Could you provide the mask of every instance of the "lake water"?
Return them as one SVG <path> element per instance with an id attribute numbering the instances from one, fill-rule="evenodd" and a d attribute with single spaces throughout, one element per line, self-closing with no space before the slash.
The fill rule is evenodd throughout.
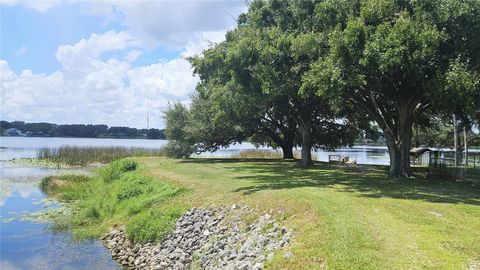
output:
<path id="1" fill-rule="evenodd" d="M 98 241 L 75 242 L 69 233 L 55 233 L 47 228 L 50 224 L 44 220 L 36 220 L 28 217 L 41 211 L 60 207 L 57 203 L 53 203 L 46 198 L 37 185 L 44 176 L 74 172 L 67 170 L 51 169 L 17 163 L 7 160 L 36 157 L 37 150 L 43 147 L 57 147 L 65 145 L 78 146 L 119 146 L 130 147 L 159 148 L 167 143 L 164 140 L 67 138 L 5 137 L 0 137 L 0 241 L 0 270 L 35 269 L 122 269 L 111 258 L 108 250 Z M 346 149 L 340 149 L 335 152 L 317 151 L 317 160 L 327 161 L 329 154 L 347 155 L 352 159 L 356 159 L 358 163 L 367 164 L 388 164 L 388 154 L 385 147 L 355 147 Z M 253 144 L 243 143 L 212 153 L 201 154 L 207 157 L 230 157 L 244 149 L 254 149 Z M 86 173 L 75 171 L 74 173 Z"/>
<path id="2" fill-rule="evenodd" d="M 129 139 L 105 139 L 83 138 L 53 138 L 47 137 L 43 138 L 27 137 L 0 137 L 0 160 L 6 160 L 14 158 L 31 157 L 35 157 L 38 149 L 44 147 L 57 147 L 65 145 L 78 146 L 118 146 L 131 147 L 154 148 L 159 148 L 166 144 L 166 140 Z M 356 159 L 358 164 L 372 164 L 389 165 L 389 158 L 387 148 L 383 146 L 353 146 L 355 147 L 338 149 L 334 152 L 330 151 L 317 151 L 317 161 L 328 161 L 328 155 L 344 155 L 349 156 L 350 160 Z M 209 157 L 224 157 L 228 158 L 242 150 L 255 148 L 251 143 L 243 143 L 233 145 L 226 149 L 221 149 L 213 153 L 204 153 L 200 156 Z"/>
<path id="3" fill-rule="evenodd" d="M 45 195 L 40 190 L 38 185 L 43 177 L 64 173 L 88 173 L 84 171 L 46 168 L 34 166 L 5 161 L 15 158 L 35 157 L 38 148 L 46 146 L 53 147 L 73 143 L 72 139 L 11 137 L 0 137 L 0 262 L 0 270 L 42 269 L 122 269 L 116 262 L 111 259 L 110 252 L 98 241 L 74 241 L 69 233 L 55 233 L 49 229 L 50 223 L 43 218 L 40 214 L 51 209 L 60 208 L 59 204 L 46 199 Z M 95 143 L 95 141 L 83 141 L 79 143 Z"/>

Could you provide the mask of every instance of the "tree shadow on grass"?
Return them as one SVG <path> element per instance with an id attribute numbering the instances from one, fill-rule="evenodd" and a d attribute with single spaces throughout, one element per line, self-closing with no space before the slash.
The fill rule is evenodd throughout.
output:
<path id="1" fill-rule="evenodd" d="M 473 181 L 455 182 L 439 179 L 427 179 L 427 168 L 416 168 L 417 179 L 391 179 L 386 176 L 388 167 L 384 166 L 357 165 L 353 167 L 320 163 L 308 168 L 302 168 L 293 161 L 271 160 L 210 159 L 194 159 L 183 162 L 213 164 L 218 163 L 225 164 L 224 168 L 235 172 L 235 179 L 248 181 L 251 185 L 235 189 L 234 192 L 240 192 L 246 195 L 265 190 L 278 190 L 300 188 L 305 187 L 334 188 L 339 191 L 357 193 L 358 196 L 373 198 L 380 198 L 384 197 L 401 199 L 420 200 L 439 203 L 462 203 L 476 205 L 480 205 L 480 181 Z"/>

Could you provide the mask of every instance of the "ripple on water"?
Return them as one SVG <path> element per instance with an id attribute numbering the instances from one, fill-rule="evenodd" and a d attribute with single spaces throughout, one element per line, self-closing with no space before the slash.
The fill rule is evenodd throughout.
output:
<path id="1" fill-rule="evenodd" d="M 55 209 L 60 210 L 60 205 L 46 198 L 39 188 L 38 184 L 43 177 L 61 173 L 79 173 L 78 170 L 56 169 L 6 162 L 0 162 L 0 221 L 0 248 L 1 252 L 0 269 L 5 270 L 30 269 L 122 269 L 116 262 L 112 261 L 108 250 L 104 248 L 99 241 L 73 241 L 70 233 L 56 233 L 48 229 L 49 223 L 42 218 L 46 210 Z"/>

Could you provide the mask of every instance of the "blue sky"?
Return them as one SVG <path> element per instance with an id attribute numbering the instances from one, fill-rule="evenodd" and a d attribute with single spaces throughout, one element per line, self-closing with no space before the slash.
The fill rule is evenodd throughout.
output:
<path id="1" fill-rule="evenodd" d="M 0 0 L 1 17 L 0 61 L 1 81 L 1 120 L 43 121 L 59 123 L 104 123 L 110 125 L 144 126 L 146 111 L 153 115 L 153 126 L 162 127 L 161 113 L 171 101 L 188 102 L 197 81 L 184 57 L 200 53 L 209 43 L 223 40 L 225 32 L 234 27 L 236 17 L 247 9 L 244 1 L 63 1 L 32 1 Z"/>

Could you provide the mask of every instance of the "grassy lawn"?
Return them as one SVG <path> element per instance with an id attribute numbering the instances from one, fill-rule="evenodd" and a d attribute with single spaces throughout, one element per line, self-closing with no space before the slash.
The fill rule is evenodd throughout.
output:
<path id="1" fill-rule="evenodd" d="M 436 180 L 426 180 L 421 172 L 416 180 L 393 180 L 386 178 L 385 167 L 369 167 L 343 168 L 320 164 L 308 169 L 299 168 L 294 162 L 278 161 L 257 161 L 194 159 L 182 161 L 156 157 L 152 158 L 138 158 L 142 173 L 187 189 L 176 197 L 162 203 L 162 208 L 181 206 L 184 210 L 189 207 L 240 203 L 258 207 L 266 211 L 272 209 L 274 214 L 283 219 L 285 225 L 294 230 L 294 241 L 287 249 L 295 255 L 289 260 L 279 253 L 267 266 L 272 269 L 470 269 L 480 266 L 480 187 L 478 182 L 452 182 Z"/>

